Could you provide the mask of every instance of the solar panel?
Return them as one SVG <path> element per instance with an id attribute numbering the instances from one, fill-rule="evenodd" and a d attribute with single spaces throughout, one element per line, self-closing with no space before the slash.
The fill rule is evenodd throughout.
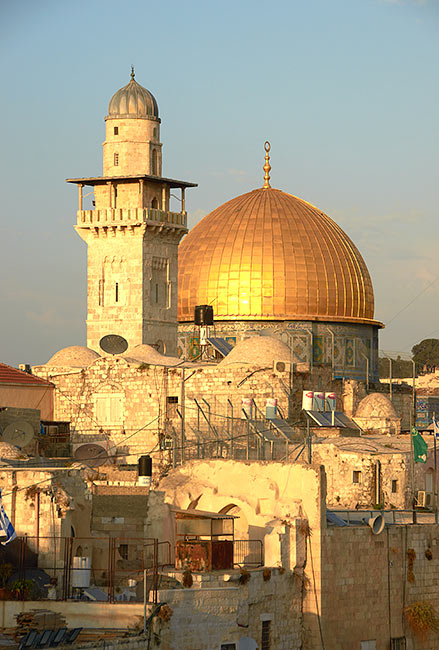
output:
<path id="1" fill-rule="evenodd" d="M 233 348 L 224 338 L 212 337 L 208 337 L 207 340 L 224 358 L 230 353 Z"/>
<path id="2" fill-rule="evenodd" d="M 305 413 L 311 417 L 320 427 L 329 427 L 333 426 L 342 428 L 359 429 L 358 425 L 349 418 L 342 412 L 332 411 L 333 412 L 313 411 L 305 410 Z"/>
<path id="3" fill-rule="evenodd" d="M 297 435 L 292 427 L 283 420 L 279 418 L 271 418 L 270 421 L 273 425 L 283 436 L 287 438 L 288 441 L 292 442 L 297 440 Z"/>

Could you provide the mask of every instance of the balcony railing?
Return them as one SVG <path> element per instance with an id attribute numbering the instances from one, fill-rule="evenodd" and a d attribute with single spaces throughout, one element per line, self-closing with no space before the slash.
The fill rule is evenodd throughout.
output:
<path id="1" fill-rule="evenodd" d="M 185 212 L 179 213 L 151 208 L 106 208 L 108 209 L 88 210 L 81 210 L 77 212 L 77 225 L 85 227 L 89 226 L 96 227 L 105 227 L 121 225 L 135 225 L 141 223 L 149 222 L 170 224 L 182 227 L 186 227 L 187 223 L 187 215 Z"/>

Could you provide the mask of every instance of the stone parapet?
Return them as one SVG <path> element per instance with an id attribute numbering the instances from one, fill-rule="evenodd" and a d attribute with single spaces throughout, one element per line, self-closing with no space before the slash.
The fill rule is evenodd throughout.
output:
<path id="1" fill-rule="evenodd" d="M 81 210 L 77 212 L 77 226 L 82 227 L 103 227 L 121 225 L 135 225 L 140 223 L 153 222 L 157 222 L 169 224 L 176 226 L 187 227 L 187 215 L 185 212 L 179 213 L 151 208 L 105 208 L 107 209 L 89 210 Z"/>

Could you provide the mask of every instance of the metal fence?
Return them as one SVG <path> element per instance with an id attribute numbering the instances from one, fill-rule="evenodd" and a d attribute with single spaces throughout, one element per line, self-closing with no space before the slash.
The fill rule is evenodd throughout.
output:
<path id="1" fill-rule="evenodd" d="M 243 567 L 249 566 L 248 567 L 254 566 L 256 567 L 263 566 L 264 562 L 263 555 L 263 544 L 261 540 L 234 540 L 234 564 Z"/>
<path id="2" fill-rule="evenodd" d="M 156 602 L 156 594 L 161 585 L 161 577 L 160 572 L 173 566 L 172 546 L 168 540 L 160 542 L 156 539 L 104 537 L 36 537 L 19 537 L 2 550 L 0 563 L 12 565 L 11 573 L 5 586 L 6 597 L 15 599 L 86 600 L 113 602 L 143 602 L 145 570 L 147 582 L 147 592 Z"/>
<path id="3" fill-rule="evenodd" d="M 100 537 L 31 537 L 18 537 L 6 547 L 0 548 L 0 578 L 2 578 L 2 567 L 11 564 L 10 576 L 5 574 L 5 589 L 4 598 L 22 600 L 89 600 L 107 602 L 143 602 L 145 587 L 148 601 L 157 602 L 158 589 L 173 588 L 179 584 L 175 576 L 175 554 L 170 542 L 149 538 Z M 233 540 L 234 566 L 263 566 L 263 545 L 261 540 Z M 146 575 L 146 588 L 143 582 Z"/>
<path id="4" fill-rule="evenodd" d="M 428 524 L 437 523 L 435 520 L 435 513 L 430 511 L 425 511 L 412 509 L 402 510 L 404 509 L 378 510 L 342 510 L 331 508 L 329 510 L 343 520 L 349 525 L 354 525 L 361 524 L 378 515 L 383 515 L 386 524 Z"/>

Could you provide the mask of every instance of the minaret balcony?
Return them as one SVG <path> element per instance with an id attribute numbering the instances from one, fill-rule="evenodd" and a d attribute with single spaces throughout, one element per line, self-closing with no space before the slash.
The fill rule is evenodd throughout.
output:
<path id="1" fill-rule="evenodd" d="M 82 227 L 104 227 L 120 225 L 121 226 L 126 226 L 144 223 L 159 223 L 168 224 L 174 226 L 187 227 L 187 212 L 181 212 L 179 213 L 152 208 L 106 208 L 108 209 L 81 210 L 77 212 L 77 226 Z"/>

